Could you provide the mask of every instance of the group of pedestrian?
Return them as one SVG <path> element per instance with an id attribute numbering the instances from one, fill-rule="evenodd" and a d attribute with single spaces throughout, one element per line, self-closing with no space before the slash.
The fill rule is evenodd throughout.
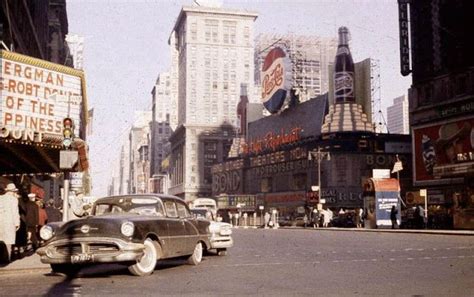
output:
<path id="1" fill-rule="evenodd" d="M 47 223 L 48 219 L 44 204 L 41 200 L 37 199 L 34 193 L 25 194 L 26 192 L 18 189 L 14 183 L 9 183 L 4 189 L 0 189 L 3 193 L 0 197 L 0 243 L 4 242 L 0 259 L 4 262 L 10 262 L 13 256 L 19 256 L 30 249 L 34 251 L 39 245 L 39 229 Z"/>

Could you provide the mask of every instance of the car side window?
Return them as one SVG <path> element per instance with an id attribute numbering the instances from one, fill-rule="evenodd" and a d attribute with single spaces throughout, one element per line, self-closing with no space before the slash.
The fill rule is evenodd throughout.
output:
<path id="1" fill-rule="evenodd" d="M 157 216 L 161 216 L 160 217 L 164 216 L 164 212 L 163 207 L 161 203 L 157 203 L 156 208 Z"/>
<path id="2" fill-rule="evenodd" d="M 164 204 L 166 212 L 168 217 L 172 217 L 174 218 L 178 217 L 178 215 L 175 203 L 172 201 L 165 201 Z"/>
<path id="3" fill-rule="evenodd" d="M 188 211 L 185 206 L 186 205 L 180 204 L 182 203 L 177 203 L 177 207 L 178 215 L 180 218 L 186 218 L 190 216 L 189 212 Z"/>

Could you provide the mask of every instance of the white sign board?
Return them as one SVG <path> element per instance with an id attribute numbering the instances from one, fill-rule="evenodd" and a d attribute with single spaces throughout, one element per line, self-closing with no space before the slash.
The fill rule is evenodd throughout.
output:
<path id="1" fill-rule="evenodd" d="M 390 178 L 390 169 L 373 169 L 372 176 L 374 178 Z"/>
<path id="2" fill-rule="evenodd" d="M 65 117 L 71 117 L 75 124 L 75 134 L 79 135 L 80 117 L 83 101 L 83 92 L 82 87 L 83 73 L 79 70 L 10 52 L 1 51 L 0 86 L 0 128 L 4 131 L 0 137 L 33 141 L 37 141 L 45 135 L 62 136 L 62 122 Z M 26 139 L 29 134 L 33 134 L 35 139 Z"/>

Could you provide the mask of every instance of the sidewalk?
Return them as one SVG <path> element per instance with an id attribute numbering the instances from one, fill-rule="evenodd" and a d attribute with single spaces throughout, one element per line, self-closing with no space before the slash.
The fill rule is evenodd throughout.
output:
<path id="1" fill-rule="evenodd" d="M 26 253 L 20 258 L 15 260 L 8 264 L 2 263 L 0 265 L 0 276 L 6 273 L 13 272 L 17 273 L 23 271 L 27 272 L 33 270 L 43 270 L 46 272 L 51 270 L 49 264 L 45 264 L 41 263 L 39 255 L 34 252 L 30 251 L 30 252 Z"/>
<path id="2" fill-rule="evenodd" d="M 286 229 L 316 231 L 344 231 L 367 232 L 400 233 L 425 234 L 442 235 L 474 236 L 474 230 L 441 230 L 419 229 L 375 229 L 353 228 L 340 228 L 336 227 L 322 228 L 315 228 L 309 227 L 305 228 L 301 227 L 281 227 L 278 229 Z M 8 264 L 0 264 L 0 277 L 2 274 L 36 271 L 42 270 L 46 273 L 50 271 L 50 265 L 41 263 L 39 255 L 30 251 L 21 258 L 14 261 Z M 238 228 L 245 230 L 251 230 L 255 228 Z M 275 230 L 273 229 L 265 229 L 259 228 L 262 230 Z"/>

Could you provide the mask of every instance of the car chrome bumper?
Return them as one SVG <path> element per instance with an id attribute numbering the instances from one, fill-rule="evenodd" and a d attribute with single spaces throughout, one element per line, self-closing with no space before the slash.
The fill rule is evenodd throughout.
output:
<path id="1" fill-rule="evenodd" d="M 210 239 L 210 243 L 211 249 L 224 248 L 229 248 L 233 246 L 233 240 L 231 236 L 211 236 Z"/>
<path id="2" fill-rule="evenodd" d="M 120 239 L 113 238 L 93 237 L 81 238 L 56 240 L 49 243 L 45 246 L 38 249 L 37 252 L 40 256 L 41 262 L 47 264 L 78 263 L 106 263 L 119 262 L 136 261 L 142 257 L 145 248 L 144 244 L 128 242 Z"/>

